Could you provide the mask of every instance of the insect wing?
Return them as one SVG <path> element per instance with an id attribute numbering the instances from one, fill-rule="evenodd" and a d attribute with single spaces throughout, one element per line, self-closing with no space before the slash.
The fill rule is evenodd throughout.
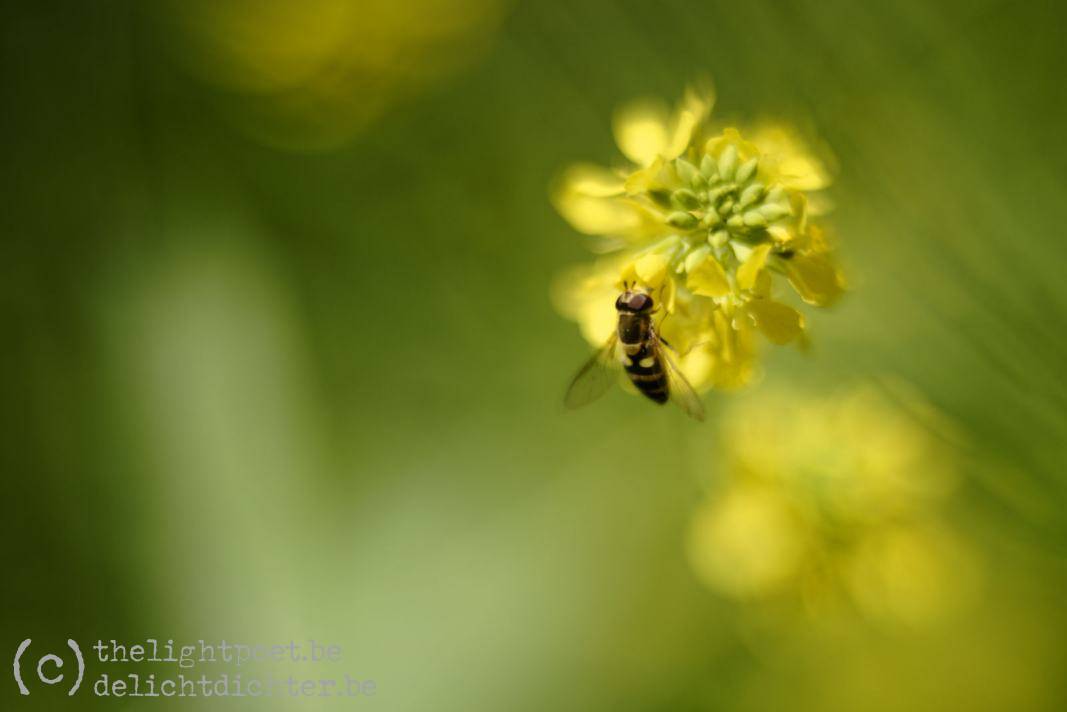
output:
<path id="1" fill-rule="evenodd" d="M 594 401 L 608 391 L 613 384 L 617 382 L 620 363 L 616 357 L 617 333 L 613 333 L 605 345 L 587 361 L 572 380 L 565 395 L 564 402 L 567 408 L 576 409 Z"/>
<path id="2" fill-rule="evenodd" d="M 668 381 L 670 400 L 680 407 L 686 414 L 699 421 L 704 421 L 705 411 L 701 398 L 694 390 L 671 356 L 669 347 L 665 347 L 661 342 L 657 342 L 657 350 L 664 366 Z"/>

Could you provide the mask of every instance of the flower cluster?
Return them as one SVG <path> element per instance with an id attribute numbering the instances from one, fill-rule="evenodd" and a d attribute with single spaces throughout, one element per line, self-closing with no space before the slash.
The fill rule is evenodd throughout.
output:
<path id="1" fill-rule="evenodd" d="M 798 393 L 765 394 L 747 399 L 728 412 L 718 452 L 725 467 L 712 494 L 695 514 L 690 537 L 690 557 L 697 575 L 716 591 L 741 600 L 800 604 L 810 612 L 820 612 L 844 601 L 874 619 L 915 624 L 926 623 L 952 608 L 976 581 L 976 564 L 963 542 L 951 531 L 944 505 L 959 479 L 952 452 L 944 443 L 957 439 L 953 427 L 920 398 L 898 383 L 889 398 L 884 391 L 868 385 L 821 399 Z"/>
<path id="2" fill-rule="evenodd" d="M 690 90 L 672 115 L 659 103 L 644 101 L 625 107 L 616 117 L 614 128 L 619 149 L 634 164 L 616 171 L 583 164 L 568 169 L 553 195 L 556 208 L 578 231 L 601 238 L 599 245 L 610 256 L 564 275 L 553 292 L 559 311 L 579 322 L 584 336 L 597 346 L 609 335 L 614 323 L 613 299 L 625 283 L 634 283 L 654 296 L 665 312 L 660 332 L 684 358 L 681 365 L 695 387 L 737 387 L 747 382 L 755 369 L 757 331 L 775 344 L 804 343 L 805 323 L 802 313 L 775 298 L 775 276 L 787 281 L 805 303 L 827 306 L 842 293 L 844 282 L 824 232 L 812 221 L 823 205 L 811 195 L 829 185 L 827 171 L 788 130 L 780 127 L 758 127 L 748 140 L 735 128 L 710 131 L 711 91 Z"/>

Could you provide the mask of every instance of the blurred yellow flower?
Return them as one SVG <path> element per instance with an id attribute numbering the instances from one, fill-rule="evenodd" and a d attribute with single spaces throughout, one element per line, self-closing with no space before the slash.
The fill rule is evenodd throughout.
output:
<path id="1" fill-rule="evenodd" d="M 385 112 L 395 101 L 470 63 L 486 49 L 505 13 L 502 0 L 193 0 L 168 3 L 187 41 L 182 55 L 204 78 L 236 93 L 243 100 L 231 116 L 252 134 L 270 144 L 302 149 L 335 148 Z"/>
<path id="2" fill-rule="evenodd" d="M 662 103 L 644 99 L 620 109 L 614 121 L 615 142 L 633 165 L 614 171 L 581 163 L 566 171 L 552 193 L 558 212 L 580 233 L 601 236 L 604 250 L 615 254 L 581 271 L 569 273 L 554 291 L 558 310 L 579 322 L 584 336 L 599 347 L 614 318 L 613 301 L 624 282 L 631 281 L 659 298 L 667 314 L 659 330 L 683 357 L 681 365 L 694 386 L 728 388 L 744 385 L 756 370 L 756 332 L 776 344 L 805 343 L 805 319 L 797 309 L 776 299 L 774 275 L 788 281 L 802 300 L 817 307 L 830 304 L 843 292 L 844 280 L 823 231 L 810 221 L 815 213 L 807 194 L 829 185 L 828 170 L 789 129 L 779 126 L 758 127 L 747 141 L 735 127 L 712 132 L 707 121 L 715 99 L 709 87 L 690 88 L 672 113 Z"/>
<path id="3" fill-rule="evenodd" d="M 957 483 L 956 467 L 947 446 L 909 413 L 932 413 L 928 405 L 914 399 L 907 409 L 899 406 L 873 387 L 864 387 L 820 400 L 793 394 L 762 395 L 741 404 L 725 415 L 721 449 L 725 466 L 722 482 L 694 515 L 689 542 L 690 559 L 698 576 L 717 592 L 745 601 L 793 601 L 813 612 L 844 599 L 871 617 L 914 624 L 926 622 L 947 611 L 974 581 L 974 563 L 967 549 L 948 526 L 942 505 Z"/>

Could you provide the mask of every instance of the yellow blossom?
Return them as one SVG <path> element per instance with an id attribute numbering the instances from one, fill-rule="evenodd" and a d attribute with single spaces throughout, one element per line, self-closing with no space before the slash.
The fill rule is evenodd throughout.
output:
<path id="1" fill-rule="evenodd" d="M 810 152 L 791 129 L 781 126 L 761 125 L 747 138 L 734 126 L 714 130 L 708 119 L 714 96 L 707 88 L 689 89 L 673 113 L 663 103 L 644 99 L 623 107 L 615 116 L 614 131 L 620 150 L 633 164 L 614 170 L 579 163 L 565 172 L 553 191 L 553 202 L 562 216 L 579 232 L 600 237 L 599 250 L 615 253 L 582 272 L 581 283 L 595 288 L 556 288 L 559 311 L 581 323 L 583 335 L 592 340 L 614 319 L 613 300 L 624 283 L 635 283 L 663 305 L 660 330 L 680 354 L 685 373 L 697 388 L 742 386 L 756 373 L 757 331 L 774 344 L 805 343 L 805 317 L 778 294 L 779 283 L 791 285 L 799 300 L 815 306 L 828 306 L 841 295 L 845 283 L 825 233 L 812 220 L 814 212 L 811 192 L 827 187 L 830 176 L 824 162 Z"/>
<path id="2" fill-rule="evenodd" d="M 724 414 L 725 429 L 718 451 L 724 466 L 716 487 L 694 515 L 689 544 L 690 559 L 698 576 L 716 591 L 743 601 L 791 601 L 814 612 L 839 601 L 850 601 L 855 608 L 871 617 L 915 624 L 924 623 L 946 611 L 975 579 L 972 556 L 948 525 L 944 503 L 958 481 L 954 458 L 943 441 L 910 413 L 932 413 L 930 406 L 910 395 L 902 407 L 874 387 L 861 387 L 819 400 L 795 393 L 763 394 Z"/>
<path id="3" fill-rule="evenodd" d="M 502 0 L 277 0 L 168 0 L 164 5 L 182 32 L 183 45 L 179 54 L 202 78 L 235 94 L 240 100 L 227 115 L 254 138 L 275 146 L 301 150 L 332 150 L 342 145 L 405 98 L 471 64 L 488 50 L 507 9 Z"/>

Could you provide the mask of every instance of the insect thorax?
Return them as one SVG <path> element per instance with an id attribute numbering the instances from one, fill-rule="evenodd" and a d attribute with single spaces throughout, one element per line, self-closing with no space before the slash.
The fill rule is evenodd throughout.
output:
<path id="1" fill-rule="evenodd" d="M 646 313 L 633 313 L 619 312 L 618 333 L 620 342 L 626 346 L 632 346 L 644 344 L 649 339 L 651 332 L 651 316 Z"/>

